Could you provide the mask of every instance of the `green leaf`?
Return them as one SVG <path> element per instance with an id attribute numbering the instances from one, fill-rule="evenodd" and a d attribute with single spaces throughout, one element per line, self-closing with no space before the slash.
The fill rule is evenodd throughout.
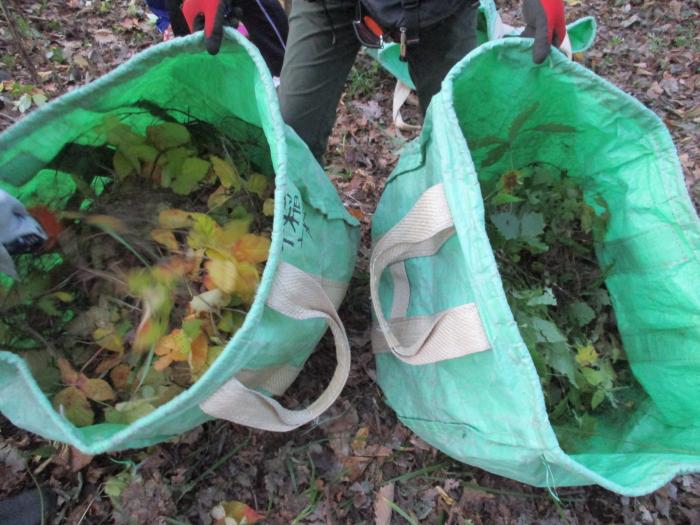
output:
<path id="1" fill-rule="evenodd" d="M 580 327 L 583 327 L 590 323 L 596 316 L 595 311 L 586 303 L 582 301 L 578 301 L 569 305 L 569 312 Z"/>
<path id="2" fill-rule="evenodd" d="M 553 293 L 551 288 L 547 287 L 542 294 L 534 297 L 528 300 L 526 304 L 530 306 L 546 305 L 551 306 L 557 305 L 557 300 Z"/>
<path id="3" fill-rule="evenodd" d="M 592 386 L 598 386 L 603 381 L 603 377 L 601 375 L 599 371 L 589 367 L 585 367 L 581 369 L 582 373 L 587 382 Z"/>
<path id="4" fill-rule="evenodd" d="M 147 127 L 146 133 L 148 140 L 157 148 L 162 151 L 163 150 L 174 148 L 189 143 L 191 139 L 190 133 L 186 127 L 176 123 L 168 122 L 161 124 Z"/>
<path id="5" fill-rule="evenodd" d="M 47 315 L 51 317 L 62 317 L 62 311 L 57 308 L 55 303 L 52 298 L 48 296 L 44 296 L 36 302 L 36 306 L 43 312 Z"/>
<path id="6" fill-rule="evenodd" d="M 498 206 L 504 204 L 516 203 L 524 201 L 523 199 L 514 195 L 504 192 L 498 192 L 491 200 L 491 205 Z"/>
<path id="7" fill-rule="evenodd" d="M 503 139 L 493 135 L 489 135 L 484 137 L 471 140 L 469 138 L 467 141 L 470 150 L 474 150 L 493 145 L 506 145 L 509 143 Z"/>
<path id="8" fill-rule="evenodd" d="M 554 344 L 546 345 L 545 350 L 549 366 L 557 372 L 567 377 L 571 384 L 575 386 L 576 371 L 577 367 L 573 355 L 568 346 L 564 343 L 556 343 Z"/>
<path id="9" fill-rule="evenodd" d="M 124 490 L 127 488 L 131 480 L 131 475 L 129 471 L 124 471 L 119 474 L 108 479 L 107 480 L 104 486 L 104 492 L 109 496 L 113 503 L 118 503 Z"/>
<path id="10" fill-rule="evenodd" d="M 524 125 L 527 121 L 536 111 L 540 105 L 539 101 L 535 101 L 532 105 L 525 109 L 516 117 L 511 125 L 508 138 L 510 143 L 512 143 Z"/>
<path id="11" fill-rule="evenodd" d="M 17 110 L 21 113 L 25 113 L 28 109 L 29 110 L 32 104 L 32 96 L 27 93 L 23 94 L 15 105 Z"/>
<path id="12" fill-rule="evenodd" d="M 493 165 L 497 163 L 508 151 L 510 147 L 509 143 L 504 143 L 492 149 L 481 163 L 481 168 L 485 168 Z"/>
<path id="13" fill-rule="evenodd" d="M 201 332 L 202 321 L 198 319 L 193 319 L 182 322 L 182 329 L 184 333 L 191 341 L 195 339 Z"/>
<path id="14" fill-rule="evenodd" d="M 113 167 L 116 173 L 119 180 L 123 180 L 136 171 L 136 169 L 140 169 L 140 165 L 135 168 L 131 160 L 123 153 L 121 151 L 117 151 L 114 155 L 113 160 Z"/>
<path id="15" fill-rule="evenodd" d="M 557 133 L 574 133 L 578 130 L 576 128 L 566 125 L 554 123 L 544 123 L 525 130 L 526 131 L 535 131 Z"/>
<path id="16" fill-rule="evenodd" d="M 550 321 L 539 318 L 532 318 L 531 322 L 533 326 L 538 333 L 538 342 L 558 343 L 562 343 L 566 341 L 566 339 L 556 325 Z"/>
<path id="17" fill-rule="evenodd" d="M 595 409 L 604 401 L 605 397 L 605 391 L 603 390 L 597 390 L 592 397 L 591 402 L 591 409 Z"/>
<path id="18" fill-rule="evenodd" d="M 210 167 L 210 163 L 202 159 L 195 157 L 190 157 L 183 162 L 180 173 L 171 185 L 171 189 L 176 193 L 180 195 L 187 195 L 196 189 L 197 185 L 202 181 L 209 171 Z"/>
<path id="19" fill-rule="evenodd" d="M 521 224 L 520 223 L 521 236 L 527 238 L 534 238 L 542 234 L 544 231 L 545 224 L 544 217 L 541 213 L 535 213 L 529 212 L 524 214 L 520 220 Z"/>
<path id="20" fill-rule="evenodd" d="M 154 411 L 156 407 L 148 401 L 143 399 L 139 399 L 131 401 L 117 403 L 114 408 L 110 407 L 105 410 L 105 421 L 109 423 L 130 424 Z"/>
<path id="21" fill-rule="evenodd" d="M 47 102 L 47 97 L 45 94 L 41 93 L 37 93 L 33 95 L 32 96 L 32 100 L 37 107 L 44 106 Z"/>
<path id="22" fill-rule="evenodd" d="M 518 238 L 520 233 L 520 219 L 511 212 L 501 212 L 499 213 L 495 213 L 490 216 L 490 219 L 501 235 L 507 240 L 512 240 Z"/>
<path id="23" fill-rule="evenodd" d="M 253 173 L 246 185 L 249 192 L 257 194 L 260 198 L 264 198 L 264 193 L 266 192 L 269 185 L 268 179 L 263 175 L 259 173 Z"/>

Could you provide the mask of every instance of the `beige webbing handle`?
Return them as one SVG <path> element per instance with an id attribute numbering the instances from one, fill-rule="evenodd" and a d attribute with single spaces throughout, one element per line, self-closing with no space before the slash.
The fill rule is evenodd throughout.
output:
<path id="1" fill-rule="evenodd" d="M 237 378 L 232 378 L 209 398 L 200 404 L 200 408 L 209 415 L 243 425 L 264 430 L 281 432 L 292 430 L 314 420 L 331 406 L 341 392 L 347 380 L 350 369 L 350 348 L 346 333 L 334 305 L 318 279 L 289 264 L 281 262 L 267 301 L 267 306 L 289 317 L 300 320 L 318 318 L 323 318 L 328 322 L 335 340 L 337 365 L 330 383 L 319 397 L 306 408 L 298 410 L 287 409 L 271 398 L 261 393 L 246 387 Z"/>
<path id="2" fill-rule="evenodd" d="M 490 346 L 475 303 L 468 303 L 425 317 L 403 317 L 387 320 L 384 315 L 379 294 L 379 282 L 386 268 L 410 258 L 434 255 L 455 232 L 453 219 L 447 202 L 443 184 L 438 184 L 425 191 L 407 215 L 378 241 L 373 250 L 370 260 L 370 283 L 371 297 L 375 316 L 386 345 L 374 342 L 375 353 L 389 349 L 398 359 L 410 364 L 418 365 L 437 362 L 487 350 Z M 407 305 L 409 291 L 407 279 L 395 282 L 394 301 Z M 399 275 L 404 272 L 393 272 Z M 395 284 L 402 283 L 400 287 Z"/>

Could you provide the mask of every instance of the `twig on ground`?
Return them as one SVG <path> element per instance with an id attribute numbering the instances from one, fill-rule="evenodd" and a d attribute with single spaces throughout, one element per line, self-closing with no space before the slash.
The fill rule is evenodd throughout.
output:
<path id="1" fill-rule="evenodd" d="M 14 21 L 8 11 L 3 0 L 0 0 L 0 8 L 5 18 L 12 33 L 17 48 L 22 56 L 32 78 L 33 82 L 37 85 L 41 83 L 33 64 L 24 46 L 22 38 Z"/>
<path id="2" fill-rule="evenodd" d="M 16 122 L 16 119 L 10 116 L 3 113 L 0 113 L 0 117 L 1 117 L 13 124 Z"/>

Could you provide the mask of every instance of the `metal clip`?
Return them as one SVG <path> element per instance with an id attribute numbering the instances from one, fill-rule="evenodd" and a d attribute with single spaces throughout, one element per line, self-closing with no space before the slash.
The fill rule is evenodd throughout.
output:
<path id="1" fill-rule="evenodd" d="M 400 61 L 406 61 L 407 49 L 407 31 L 406 27 L 400 27 Z"/>

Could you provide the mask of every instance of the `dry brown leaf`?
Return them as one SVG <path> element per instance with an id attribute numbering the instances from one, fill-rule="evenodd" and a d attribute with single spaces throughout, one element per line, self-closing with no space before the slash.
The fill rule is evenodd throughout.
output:
<path id="1" fill-rule="evenodd" d="M 394 501 L 395 486 L 393 482 L 381 487 L 377 493 L 375 500 L 374 507 L 375 525 L 391 525 L 392 508 L 390 504 Z"/>

